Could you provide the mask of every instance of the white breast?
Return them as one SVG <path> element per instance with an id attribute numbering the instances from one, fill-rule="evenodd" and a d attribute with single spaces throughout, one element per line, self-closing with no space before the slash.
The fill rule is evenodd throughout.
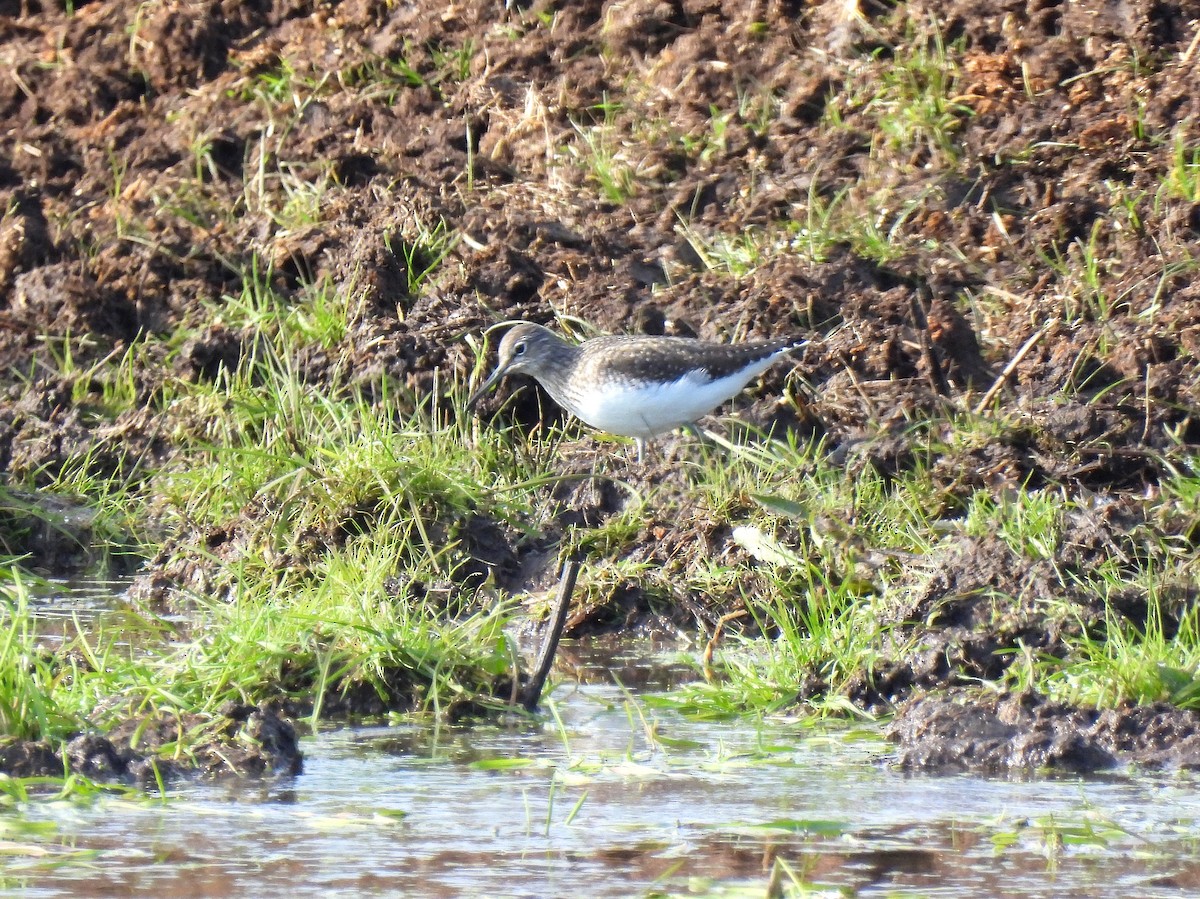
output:
<path id="1" fill-rule="evenodd" d="M 712 381 L 701 371 L 690 372 L 673 382 L 652 384 L 614 381 L 605 382 L 601 389 L 590 389 L 586 396 L 578 397 L 573 410 L 584 422 L 600 430 L 617 435 L 646 439 L 695 421 L 738 393 L 749 381 L 767 368 L 778 358 L 778 353 L 736 373 Z"/>

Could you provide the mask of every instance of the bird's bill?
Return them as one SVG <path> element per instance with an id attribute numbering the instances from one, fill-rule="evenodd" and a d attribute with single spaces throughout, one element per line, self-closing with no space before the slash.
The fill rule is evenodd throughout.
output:
<path id="1" fill-rule="evenodd" d="M 497 367 L 485 381 L 469 398 L 466 405 L 466 410 L 471 410 L 479 400 L 495 386 L 505 374 L 504 368 Z"/>

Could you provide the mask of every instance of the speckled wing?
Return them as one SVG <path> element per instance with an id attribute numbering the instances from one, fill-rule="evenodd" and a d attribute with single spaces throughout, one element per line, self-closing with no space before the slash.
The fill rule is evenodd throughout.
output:
<path id="1" fill-rule="evenodd" d="M 600 337 L 587 342 L 577 370 L 586 370 L 586 376 L 598 380 L 608 377 L 634 381 L 671 381 L 679 379 L 689 372 L 702 372 L 712 380 L 721 379 L 772 357 L 784 350 L 801 345 L 805 341 L 794 338 L 743 344 L 721 344 L 685 338 L 639 337 Z"/>

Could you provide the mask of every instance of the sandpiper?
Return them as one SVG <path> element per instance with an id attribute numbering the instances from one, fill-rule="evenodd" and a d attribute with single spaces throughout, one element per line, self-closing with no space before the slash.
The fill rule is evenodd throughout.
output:
<path id="1" fill-rule="evenodd" d="M 719 344 L 690 338 L 622 335 L 595 337 L 575 346 L 541 325 L 520 321 L 505 334 L 499 346 L 497 367 L 468 401 L 468 409 L 506 375 L 524 373 L 536 379 L 558 404 L 597 430 L 634 438 L 640 464 L 648 438 L 691 424 L 742 390 L 750 380 L 764 371 L 786 353 L 807 343 L 795 338 L 737 344 Z"/>

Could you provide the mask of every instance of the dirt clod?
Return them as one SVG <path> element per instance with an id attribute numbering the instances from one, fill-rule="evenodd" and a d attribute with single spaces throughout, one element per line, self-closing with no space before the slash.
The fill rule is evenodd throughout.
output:
<path id="1" fill-rule="evenodd" d="M 943 772 L 961 771 L 996 772 L 1037 769 L 1084 773 L 1133 764 L 1146 768 L 1200 769 L 1200 715 L 1163 704 L 1096 711 L 1047 702 L 1043 697 L 1028 695 L 1003 697 L 989 702 L 922 697 L 902 706 L 887 733 L 899 744 L 898 765 L 907 769 Z"/>

